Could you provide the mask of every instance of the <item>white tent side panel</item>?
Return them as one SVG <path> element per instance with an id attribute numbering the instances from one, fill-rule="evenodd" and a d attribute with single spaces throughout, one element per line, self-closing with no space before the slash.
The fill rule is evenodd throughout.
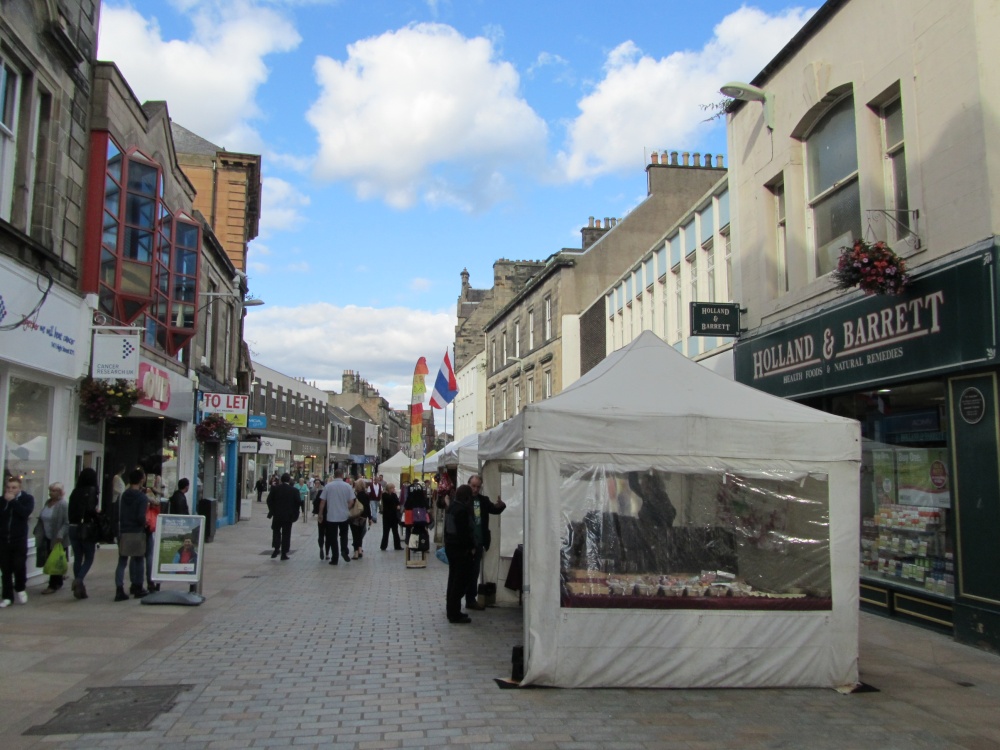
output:
<path id="1" fill-rule="evenodd" d="M 524 683 L 564 687 L 837 687 L 857 682 L 858 614 L 857 559 L 859 525 L 858 460 L 797 466 L 803 471 L 824 472 L 829 476 L 832 609 L 828 611 L 585 609 L 563 608 L 560 604 L 560 541 L 563 525 L 559 498 L 561 463 L 588 457 L 535 450 L 529 452 L 529 486 L 525 506 L 525 584 L 529 587 L 524 599 L 526 642 Z"/>

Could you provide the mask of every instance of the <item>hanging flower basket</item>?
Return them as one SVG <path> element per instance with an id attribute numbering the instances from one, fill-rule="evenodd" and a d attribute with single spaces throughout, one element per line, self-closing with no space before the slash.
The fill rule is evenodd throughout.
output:
<path id="1" fill-rule="evenodd" d="M 204 417 L 201 422 L 195 426 L 195 434 L 198 441 L 203 443 L 210 442 L 223 442 L 227 437 L 231 428 L 231 424 L 222 416 L 218 414 L 211 414 Z"/>
<path id="2" fill-rule="evenodd" d="M 95 424 L 107 419 L 127 416 L 135 403 L 144 397 L 145 393 L 132 382 L 124 379 L 110 380 L 96 380 L 89 376 L 80 383 L 80 410 L 87 423 Z"/>
<path id="3" fill-rule="evenodd" d="M 852 247 L 843 247 L 837 266 L 832 275 L 837 287 L 841 289 L 859 288 L 867 295 L 879 294 L 888 295 L 898 295 L 904 291 L 909 281 L 905 261 L 897 255 L 882 240 L 871 244 L 862 239 L 856 239 Z"/>

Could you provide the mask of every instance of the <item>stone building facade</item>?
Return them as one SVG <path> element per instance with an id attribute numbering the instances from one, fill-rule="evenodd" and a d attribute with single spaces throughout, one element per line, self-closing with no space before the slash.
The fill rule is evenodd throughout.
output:
<path id="1" fill-rule="evenodd" d="M 605 320 L 584 315 L 599 294 L 642 255 L 726 172 L 719 157 L 715 165 L 707 154 L 703 166 L 700 154 L 678 156 L 675 151 L 667 161 L 647 164 L 647 197 L 623 219 L 607 218 L 603 223 L 592 218 L 581 231 L 581 249 L 563 249 L 549 257 L 544 265 L 508 303 L 500 307 L 483 327 L 486 343 L 486 427 L 490 427 L 516 414 L 525 404 L 554 395 L 580 377 L 585 357 L 589 362 L 602 347 Z M 582 322 L 601 327 L 599 331 L 583 328 Z"/>

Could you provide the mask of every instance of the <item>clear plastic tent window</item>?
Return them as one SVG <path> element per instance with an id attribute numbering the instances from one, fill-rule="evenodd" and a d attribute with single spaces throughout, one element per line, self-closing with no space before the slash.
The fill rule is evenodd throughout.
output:
<path id="1" fill-rule="evenodd" d="M 828 475 L 780 470 L 769 471 L 706 467 L 591 465 L 561 465 L 561 603 L 563 607 L 609 608 L 830 610 L 831 584 Z"/>

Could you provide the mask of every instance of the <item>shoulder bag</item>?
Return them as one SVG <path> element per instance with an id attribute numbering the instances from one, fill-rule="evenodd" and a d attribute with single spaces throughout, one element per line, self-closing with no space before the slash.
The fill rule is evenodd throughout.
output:
<path id="1" fill-rule="evenodd" d="M 130 532 L 120 533 L 119 544 L 119 555 L 125 557 L 143 557 L 146 552 L 146 533 L 141 531 L 139 532 Z"/>
<path id="2" fill-rule="evenodd" d="M 359 518 L 364 514 L 364 509 L 362 505 L 362 501 L 355 497 L 354 500 L 354 504 L 350 507 L 348 512 L 349 516 L 349 520 L 354 520 Z"/>

